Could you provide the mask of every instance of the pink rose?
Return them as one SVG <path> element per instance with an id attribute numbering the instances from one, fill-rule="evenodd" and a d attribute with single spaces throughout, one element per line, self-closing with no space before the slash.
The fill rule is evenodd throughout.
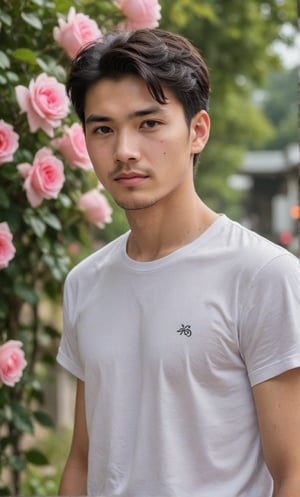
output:
<path id="1" fill-rule="evenodd" d="M 41 128 L 48 136 L 53 137 L 53 129 L 61 125 L 61 120 L 67 116 L 69 109 L 69 101 L 63 84 L 58 82 L 55 77 L 50 77 L 43 73 L 38 76 L 35 81 L 32 79 L 29 85 L 29 89 L 21 85 L 16 86 L 15 90 L 17 100 L 22 112 L 27 113 L 27 117 L 30 129 L 32 133 Z"/>
<path id="2" fill-rule="evenodd" d="M 96 188 L 81 195 L 78 202 L 78 207 L 82 210 L 87 221 L 94 224 L 100 228 L 103 228 L 104 224 L 112 221 L 111 215 L 112 213 L 112 209 L 107 200 L 105 196 L 100 193 L 97 188 Z"/>
<path id="3" fill-rule="evenodd" d="M 65 135 L 52 141 L 53 145 L 57 147 L 60 152 L 72 168 L 80 168 L 84 170 L 88 170 L 92 169 L 92 165 L 87 151 L 85 138 L 83 130 L 81 124 L 75 123 L 70 127 L 65 127 Z"/>
<path id="4" fill-rule="evenodd" d="M 124 27 L 128 30 L 132 30 L 142 28 L 154 28 L 158 26 L 161 17 L 160 10 L 161 12 L 161 7 L 158 2 L 158 0 L 115 0 L 115 4 L 122 10 L 123 14 L 127 17 L 127 21 Z"/>
<path id="5" fill-rule="evenodd" d="M 56 41 L 66 52 L 72 59 L 78 52 L 86 43 L 93 41 L 98 38 L 102 38 L 102 34 L 98 27 L 97 23 L 88 16 L 80 13 L 76 14 L 75 8 L 71 7 L 68 14 L 67 23 L 62 18 L 58 19 L 59 27 L 55 27 L 53 31 L 53 36 Z"/>
<path id="6" fill-rule="evenodd" d="M 24 352 L 21 348 L 23 344 L 19 341 L 14 340 L 10 340 L 3 344 L 0 348 L 0 381 L 6 385 L 13 387 L 20 379 L 22 375 L 23 371 L 27 364 L 24 356 Z"/>
<path id="7" fill-rule="evenodd" d="M 65 180 L 64 173 L 63 163 L 53 155 L 51 150 L 45 147 L 37 151 L 32 165 L 25 163 L 19 164 L 17 167 L 22 177 L 25 178 L 24 187 L 29 202 L 32 207 L 36 207 L 41 203 L 43 199 L 48 199 L 57 198 Z"/>
<path id="8" fill-rule="evenodd" d="M 15 152 L 18 148 L 19 134 L 15 133 L 12 126 L 4 121 L 5 120 L 0 120 L 0 164 L 2 163 L 9 162 L 13 160 L 13 156 Z"/>
<path id="9" fill-rule="evenodd" d="M 0 269 L 2 269 L 8 266 L 9 261 L 14 258 L 14 257 L 16 250 L 12 242 L 12 238 L 13 238 L 8 225 L 6 222 L 1 222 L 0 225 Z"/>

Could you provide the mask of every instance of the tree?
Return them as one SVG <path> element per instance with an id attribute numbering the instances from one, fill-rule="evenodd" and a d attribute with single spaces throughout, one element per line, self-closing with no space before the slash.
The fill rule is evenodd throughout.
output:
<path id="1" fill-rule="evenodd" d="M 275 149 L 280 150 L 292 143 L 296 143 L 298 139 L 297 124 L 297 88 L 298 68 L 288 70 L 275 72 L 270 74 L 262 102 L 262 110 L 272 124 L 275 130 L 273 138 L 264 144 L 264 149 Z"/>

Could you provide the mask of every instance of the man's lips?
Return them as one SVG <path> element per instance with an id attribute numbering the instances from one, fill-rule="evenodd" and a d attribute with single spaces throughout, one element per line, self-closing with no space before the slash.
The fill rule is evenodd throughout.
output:
<path id="1" fill-rule="evenodd" d="M 125 186 L 132 186 L 137 185 L 144 181 L 148 176 L 145 174 L 143 174 L 135 172 L 132 172 L 127 174 L 123 173 L 116 176 L 115 181 Z"/>

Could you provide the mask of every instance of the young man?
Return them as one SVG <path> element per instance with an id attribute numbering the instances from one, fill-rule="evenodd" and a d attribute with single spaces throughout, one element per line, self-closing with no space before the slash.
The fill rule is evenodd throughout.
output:
<path id="1" fill-rule="evenodd" d="M 88 150 L 98 179 L 127 214 L 130 231 L 90 256 L 71 271 L 65 284 L 64 331 L 57 361 L 78 378 L 73 441 L 60 486 L 60 495 L 147 497 L 300 497 L 300 274 L 298 260 L 285 250 L 209 209 L 196 194 L 193 182 L 193 165 L 208 141 L 210 124 L 207 111 L 210 86 L 208 70 L 201 56 L 189 42 L 180 36 L 159 30 L 139 30 L 135 32 L 114 34 L 84 49 L 73 62 L 67 86 L 68 92 L 84 127 Z"/>

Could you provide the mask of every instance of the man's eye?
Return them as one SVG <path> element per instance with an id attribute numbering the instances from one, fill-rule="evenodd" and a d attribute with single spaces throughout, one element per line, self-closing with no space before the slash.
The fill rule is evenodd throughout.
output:
<path id="1" fill-rule="evenodd" d="M 148 120 L 143 122 L 141 127 L 144 128 L 152 128 L 156 127 L 159 123 L 158 121 L 154 120 Z"/>
<path id="2" fill-rule="evenodd" d="M 96 128 L 95 127 L 94 133 L 103 134 L 109 134 L 111 132 L 111 128 L 107 126 L 100 126 Z"/>

